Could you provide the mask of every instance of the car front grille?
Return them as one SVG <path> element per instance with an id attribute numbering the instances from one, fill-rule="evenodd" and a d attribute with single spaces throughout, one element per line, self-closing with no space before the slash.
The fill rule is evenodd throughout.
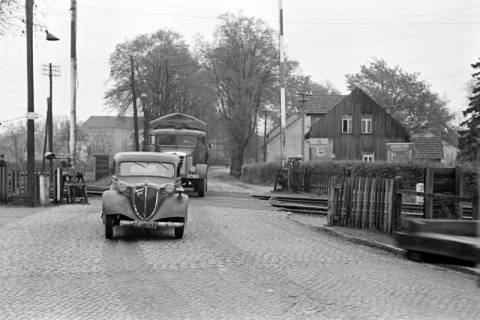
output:
<path id="1" fill-rule="evenodd" d="M 131 202 L 134 210 L 139 219 L 143 220 L 147 220 L 151 218 L 155 213 L 159 204 L 160 197 L 161 193 L 159 189 L 153 186 L 145 185 L 140 185 L 132 188 L 131 193 Z"/>

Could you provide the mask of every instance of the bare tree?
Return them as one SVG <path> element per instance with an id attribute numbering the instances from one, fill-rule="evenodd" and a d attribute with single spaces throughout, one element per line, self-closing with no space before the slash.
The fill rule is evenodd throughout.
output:
<path id="1" fill-rule="evenodd" d="M 198 110 L 200 105 L 207 103 L 210 99 L 197 99 L 205 95 L 205 90 L 199 97 L 197 93 L 201 90 L 196 90 L 201 84 L 200 75 L 201 71 L 198 63 L 190 52 L 188 47 L 180 35 L 164 29 L 152 34 L 139 35 L 135 39 L 119 44 L 110 59 L 110 80 L 111 86 L 105 94 L 107 105 L 123 114 L 132 106 L 130 56 L 133 56 L 136 81 L 135 85 L 136 95 L 139 100 L 139 105 L 144 115 L 144 142 L 148 141 L 147 137 L 148 131 L 148 122 L 156 117 L 175 112 L 188 113 L 194 115 L 202 115 L 202 112 Z"/>
<path id="2" fill-rule="evenodd" d="M 16 20 L 21 21 L 17 15 L 18 10 L 21 6 L 18 0 L 0 0 L 0 36 L 2 36 L 7 28 L 15 25 Z"/>
<path id="3" fill-rule="evenodd" d="M 276 81 L 275 71 L 278 67 L 278 51 L 276 47 L 273 30 L 267 27 L 261 20 L 240 16 L 225 14 L 220 17 L 221 24 L 217 28 L 213 42 L 203 44 L 204 67 L 207 72 L 208 79 L 214 90 L 218 101 L 218 108 L 224 120 L 229 134 L 231 150 L 231 175 L 240 176 L 245 150 L 255 130 L 257 113 L 261 106 L 267 102 Z"/>

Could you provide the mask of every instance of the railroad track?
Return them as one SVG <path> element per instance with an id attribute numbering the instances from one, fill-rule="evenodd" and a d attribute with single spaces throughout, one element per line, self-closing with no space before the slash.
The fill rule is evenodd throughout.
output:
<path id="1" fill-rule="evenodd" d="M 301 195 L 297 196 L 268 194 L 253 194 L 252 197 L 263 200 L 268 200 L 272 206 L 285 210 L 301 213 L 313 213 L 326 214 L 328 210 L 328 198 L 312 197 Z M 402 203 L 402 214 L 407 217 L 416 217 L 420 218 L 423 217 L 423 204 L 409 203 Z M 472 207 L 463 207 L 463 214 L 467 220 L 472 215 Z"/>

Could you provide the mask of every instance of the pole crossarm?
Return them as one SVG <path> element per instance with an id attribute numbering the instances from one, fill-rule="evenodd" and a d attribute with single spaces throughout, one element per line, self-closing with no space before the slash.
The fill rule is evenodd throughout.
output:
<path id="1" fill-rule="evenodd" d="M 52 64 L 51 76 L 55 77 L 59 77 L 61 76 L 60 71 L 60 67 L 61 66 Z M 49 64 L 42 64 L 42 74 L 46 76 L 50 76 L 50 69 Z"/>

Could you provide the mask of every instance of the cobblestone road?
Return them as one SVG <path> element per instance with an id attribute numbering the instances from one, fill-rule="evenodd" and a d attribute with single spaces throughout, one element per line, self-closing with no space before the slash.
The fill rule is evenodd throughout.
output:
<path id="1" fill-rule="evenodd" d="M 0 226 L 0 318 L 5 319 L 478 319 L 480 315 L 480 289 L 476 287 L 473 276 L 434 266 L 414 263 L 379 250 L 344 242 L 289 220 L 286 213 L 273 211 L 265 202 L 240 195 L 228 196 L 213 192 L 204 199 L 192 197 L 187 228 L 183 240 L 174 240 L 169 232 L 140 231 L 123 227 L 115 231 L 121 238 L 115 241 L 105 240 L 100 215 L 100 202 L 94 199 L 90 205 L 80 205 L 53 207 Z"/>

